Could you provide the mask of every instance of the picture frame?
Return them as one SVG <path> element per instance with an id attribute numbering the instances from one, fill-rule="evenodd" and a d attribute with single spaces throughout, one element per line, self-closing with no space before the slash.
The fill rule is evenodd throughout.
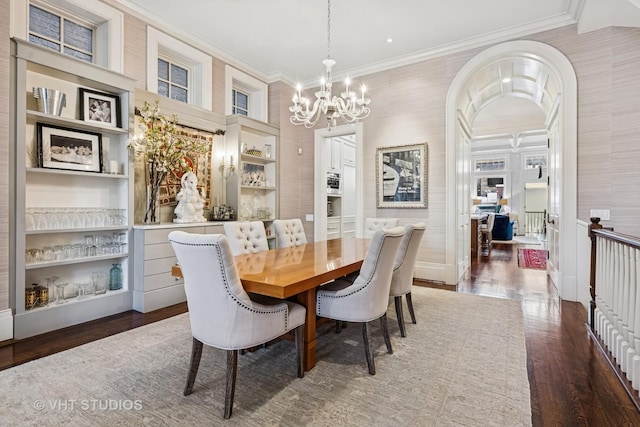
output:
<path id="1" fill-rule="evenodd" d="M 376 184 L 377 208 L 424 208 L 428 207 L 427 198 L 428 147 L 426 142 L 421 144 L 405 145 L 386 147 L 377 148 L 376 167 Z"/>
<path id="2" fill-rule="evenodd" d="M 45 168 L 102 173 L 102 134 L 84 131 L 38 122 L 36 125 L 39 166 Z"/>
<path id="3" fill-rule="evenodd" d="M 121 127 L 120 118 L 120 98 L 116 95 L 100 92 L 85 88 L 79 88 L 80 119 L 86 122 L 99 123 L 109 126 L 117 127 Z"/>

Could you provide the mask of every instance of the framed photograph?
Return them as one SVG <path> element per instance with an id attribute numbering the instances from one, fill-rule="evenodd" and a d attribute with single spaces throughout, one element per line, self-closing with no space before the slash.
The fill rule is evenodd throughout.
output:
<path id="1" fill-rule="evenodd" d="M 382 147 L 377 149 L 376 179 L 377 208 L 427 208 L 427 144 L 421 144 L 390 147 Z"/>
<path id="2" fill-rule="evenodd" d="M 40 167 L 47 168 L 93 172 L 102 173 L 102 136 L 98 133 L 76 130 L 37 122 L 37 135 L 38 155 Z"/>
<path id="3" fill-rule="evenodd" d="M 120 127 L 120 100 L 118 96 L 110 94 L 95 91 L 84 88 L 79 88 L 80 119 L 89 122 L 97 122 L 116 127 Z"/>

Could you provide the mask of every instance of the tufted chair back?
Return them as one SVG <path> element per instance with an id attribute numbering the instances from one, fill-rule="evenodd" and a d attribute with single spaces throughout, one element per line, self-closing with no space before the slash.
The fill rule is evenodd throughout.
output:
<path id="1" fill-rule="evenodd" d="M 389 229 L 380 229 L 375 232 L 369 246 L 358 277 L 352 283 L 347 280 L 338 280 L 323 286 L 317 291 L 316 304 L 316 315 L 336 320 L 340 322 L 361 322 L 365 353 L 370 374 L 375 375 L 375 366 L 371 344 L 369 322 L 379 318 L 388 353 L 393 353 L 387 326 L 386 313 L 388 307 L 390 286 L 395 257 L 405 231 L 404 227 L 399 226 Z"/>
<path id="2" fill-rule="evenodd" d="M 307 243 L 306 236 L 301 219 L 280 220 L 274 220 L 273 224 L 276 236 L 276 244 L 278 248 L 283 248 L 302 245 Z"/>
<path id="3" fill-rule="evenodd" d="M 225 235 L 217 234 L 203 235 L 174 231 L 169 234 L 169 239 L 175 252 L 183 274 L 193 336 L 205 344 L 222 349 L 245 349 L 279 337 L 288 330 L 287 326 L 290 322 L 288 305 L 284 302 L 273 306 L 264 306 L 251 300 L 241 283 L 228 240 Z M 280 320 L 275 324 L 266 321 L 276 311 Z M 304 322 L 304 316 L 296 320 L 300 324 Z"/>
<path id="4" fill-rule="evenodd" d="M 298 376 L 304 377 L 302 342 L 306 310 L 303 306 L 286 300 L 262 299 L 258 302 L 251 299 L 242 286 L 232 251 L 226 236 L 221 234 L 193 234 L 180 231 L 172 231 L 168 237 L 182 270 L 193 339 L 191 362 L 184 395 L 191 395 L 201 357 L 204 344 L 227 351 L 227 364 L 224 418 L 229 418 L 232 413 L 236 379 L 238 350 L 254 347 L 270 341 L 294 329 L 298 354 L 296 359 Z"/>
<path id="5" fill-rule="evenodd" d="M 366 218 L 365 221 L 363 237 L 366 238 L 372 238 L 376 230 L 381 229 L 397 227 L 399 222 L 398 218 Z"/>
<path id="6" fill-rule="evenodd" d="M 223 224 L 224 232 L 228 239 L 234 256 L 250 253 L 260 252 L 269 250 L 264 223 L 261 221 L 252 221 L 250 222 L 226 222 Z"/>
<path id="7" fill-rule="evenodd" d="M 405 232 L 395 259 L 390 291 L 390 296 L 394 298 L 396 311 L 396 315 L 400 328 L 401 336 L 406 336 L 402 306 L 402 296 L 405 296 L 413 324 L 417 323 L 412 305 L 411 292 L 413 283 L 415 264 L 420 243 L 426 228 L 424 223 L 420 222 L 413 225 L 409 224 L 405 226 Z"/>

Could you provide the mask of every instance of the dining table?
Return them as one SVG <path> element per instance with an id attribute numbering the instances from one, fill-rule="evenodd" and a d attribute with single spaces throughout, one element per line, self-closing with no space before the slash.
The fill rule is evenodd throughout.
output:
<path id="1" fill-rule="evenodd" d="M 283 248 L 279 248 L 235 256 L 235 261 L 241 281 L 246 292 L 283 299 L 294 299 L 306 308 L 306 316 L 303 345 L 305 370 L 311 370 L 315 365 L 316 347 L 317 343 L 316 336 L 316 291 L 323 285 L 346 275 L 359 271 L 363 262 L 371 239 L 344 237 Z M 173 276 L 182 277 L 182 273 L 179 265 L 174 265 L 172 269 Z"/>

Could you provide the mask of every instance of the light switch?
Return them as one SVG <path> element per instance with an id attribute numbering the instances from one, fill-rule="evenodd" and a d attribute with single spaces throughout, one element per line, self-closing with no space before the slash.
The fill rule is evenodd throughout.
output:
<path id="1" fill-rule="evenodd" d="M 590 212 L 590 217 L 597 217 L 601 219 L 602 220 L 606 220 L 606 221 L 610 220 L 610 210 L 608 209 L 591 209 Z"/>

